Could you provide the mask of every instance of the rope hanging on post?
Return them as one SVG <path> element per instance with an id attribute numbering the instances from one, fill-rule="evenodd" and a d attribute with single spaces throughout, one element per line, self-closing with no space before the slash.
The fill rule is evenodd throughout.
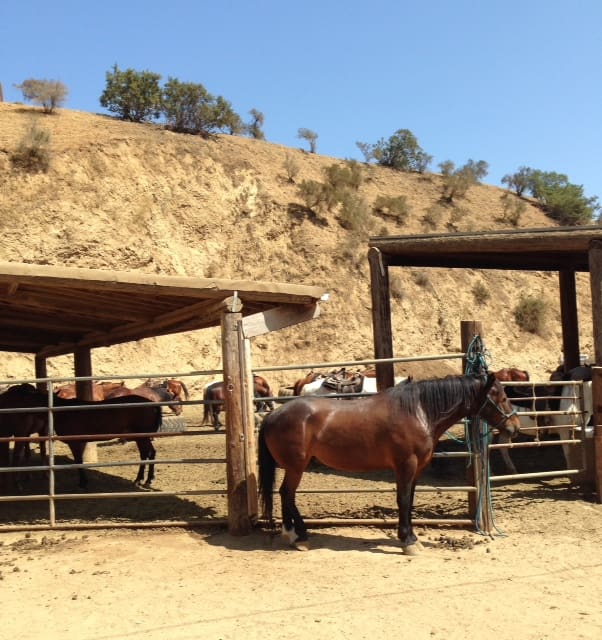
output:
<path id="1" fill-rule="evenodd" d="M 491 495 L 490 472 L 488 453 L 488 448 L 490 441 L 490 429 L 486 421 L 479 417 L 473 417 L 472 421 L 476 426 L 475 431 L 477 435 L 476 439 L 470 437 L 470 431 L 468 427 L 468 418 L 465 422 L 465 431 L 468 448 L 471 455 L 469 459 L 473 460 L 473 456 L 479 456 L 485 463 L 479 465 L 481 476 L 478 483 L 479 490 L 475 515 L 475 524 L 477 532 L 490 536 L 490 532 L 482 530 L 479 523 L 483 521 L 483 503 L 487 504 L 489 519 L 497 533 L 501 533 L 495 524 Z M 465 375 L 488 376 L 488 362 L 490 355 L 485 348 L 481 337 L 477 334 L 473 338 L 467 350 L 466 358 Z"/>

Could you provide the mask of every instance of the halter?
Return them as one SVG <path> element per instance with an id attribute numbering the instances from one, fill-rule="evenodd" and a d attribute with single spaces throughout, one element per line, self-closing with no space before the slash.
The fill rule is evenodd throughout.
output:
<path id="1" fill-rule="evenodd" d="M 498 428 L 502 425 L 506 423 L 510 418 L 517 414 L 517 412 L 514 408 L 510 413 L 507 413 L 496 404 L 490 397 L 488 392 L 486 397 L 481 406 L 476 413 L 477 416 L 482 417 L 481 413 L 487 404 L 491 404 L 498 413 L 502 416 L 500 420 L 496 423 L 492 425 L 491 424 L 492 428 Z"/>

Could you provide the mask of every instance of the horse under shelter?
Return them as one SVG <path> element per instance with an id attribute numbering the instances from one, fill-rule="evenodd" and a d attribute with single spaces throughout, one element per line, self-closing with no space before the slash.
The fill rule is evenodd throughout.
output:
<path id="1" fill-rule="evenodd" d="M 229 530 L 233 533 L 243 533 L 251 527 L 247 496 L 254 493 L 252 466 L 254 438 L 248 436 L 254 430 L 250 341 L 252 337 L 319 317 L 320 302 L 329 299 L 326 290 L 320 287 L 291 284 L 183 276 L 169 276 L 15 263 L 0 263 L 0 351 L 34 355 L 35 361 L 35 378 L 40 389 L 45 390 L 51 380 L 47 374 L 47 358 L 73 353 L 78 398 L 92 401 L 92 349 L 159 336 L 221 326 L 222 341 L 223 378 L 226 383 L 227 435 L 231 445 L 227 447 L 227 463 Z"/>
<path id="2" fill-rule="evenodd" d="M 496 232 L 473 232 L 446 234 L 428 234 L 404 236 L 382 236 L 370 238 L 368 258 L 370 267 L 374 345 L 375 358 L 385 360 L 393 358 L 393 346 L 389 273 L 390 267 L 413 267 L 458 269 L 546 271 L 558 271 L 563 344 L 564 364 L 566 372 L 580 364 L 580 352 L 575 273 L 589 271 L 592 307 L 593 337 L 595 355 L 592 384 L 594 424 L 594 468 L 589 470 L 589 480 L 595 485 L 598 501 L 602 502 L 602 227 L 596 226 L 513 230 Z M 393 385 L 394 376 L 393 365 L 387 361 L 376 363 L 378 389 Z"/>

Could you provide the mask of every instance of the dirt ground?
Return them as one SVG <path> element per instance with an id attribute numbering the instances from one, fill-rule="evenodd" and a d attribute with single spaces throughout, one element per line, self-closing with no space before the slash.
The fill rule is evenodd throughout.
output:
<path id="1" fill-rule="evenodd" d="M 415 529 L 425 549 L 416 557 L 402 555 L 393 530 L 383 519 L 395 517 L 391 479 L 385 474 L 365 476 L 340 475 L 319 466 L 305 474 L 301 489 L 355 489 L 358 493 L 300 494 L 299 507 L 308 517 L 382 517 L 383 526 L 310 527 L 310 551 L 303 552 L 288 548 L 280 536 L 259 527 L 249 536 L 233 537 L 221 526 L 187 528 L 151 526 L 153 521 L 225 517 L 225 437 L 205 427 L 199 435 L 156 439 L 159 463 L 153 491 L 144 494 L 150 498 L 112 498 L 57 501 L 57 520 L 68 524 L 145 521 L 149 526 L 118 529 L 38 531 L 5 531 L 0 533 L 0 578 L 2 587 L 3 637 L 96 640 L 135 638 L 235 640 L 252 638 L 355 639 L 395 636 L 441 640 L 492 637 L 547 640 L 602 637 L 602 561 L 600 556 L 602 505 L 562 478 L 508 484 L 493 487 L 494 515 L 499 533 L 488 538 L 465 526 L 419 526 Z M 465 493 L 422 491 L 416 495 L 416 518 L 467 517 Z M 131 491 L 135 466 L 110 466 L 90 472 L 90 490 L 106 492 Z M 25 501 L 20 504 L 0 502 L 1 523 L 43 523 L 49 510 L 45 502 Z M 421 486 L 458 485 L 463 462 L 456 463 L 427 471 Z M 99 462 L 137 461 L 135 445 L 112 443 L 97 446 Z M 57 473 L 57 493 L 73 492 L 76 471 L 69 469 Z M 31 495 L 43 490 L 40 473 L 25 486 Z M 215 460 L 204 465 L 176 463 L 177 458 Z M 539 463 L 514 456 L 520 471 Z M 198 489 L 213 491 L 199 496 L 184 493 Z M 68 463 L 69 458 L 57 450 L 58 459 Z M 386 489 L 386 493 L 365 492 Z"/>

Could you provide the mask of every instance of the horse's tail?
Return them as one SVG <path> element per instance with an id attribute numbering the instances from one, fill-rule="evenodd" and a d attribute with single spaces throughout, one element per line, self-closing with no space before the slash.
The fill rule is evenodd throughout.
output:
<path id="1" fill-rule="evenodd" d="M 258 483 L 260 499 L 263 509 L 262 517 L 267 521 L 270 526 L 273 526 L 273 489 L 275 481 L 276 471 L 276 462 L 266 444 L 264 430 L 260 427 L 258 438 L 258 462 L 259 472 Z"/>
<path id="2" fill-rule="evenodd" d="M 187 400 L 191 399 L 190 398 L 189 392 L 184 382 L 180 381 L 179 381 L 181 385 L 183 391 L 184 391 L 186 401 Z"/>
<path id="3" fill-rule="evenodd" d="M 211 393 L 211 385 L 208 385 L 204 391 L 203 399 L 205 404 L 204 405 L 203 417 L 202 424 L 208 424 L 210 420 L 210 406 L 208 403 L 210 399 Z"/>

